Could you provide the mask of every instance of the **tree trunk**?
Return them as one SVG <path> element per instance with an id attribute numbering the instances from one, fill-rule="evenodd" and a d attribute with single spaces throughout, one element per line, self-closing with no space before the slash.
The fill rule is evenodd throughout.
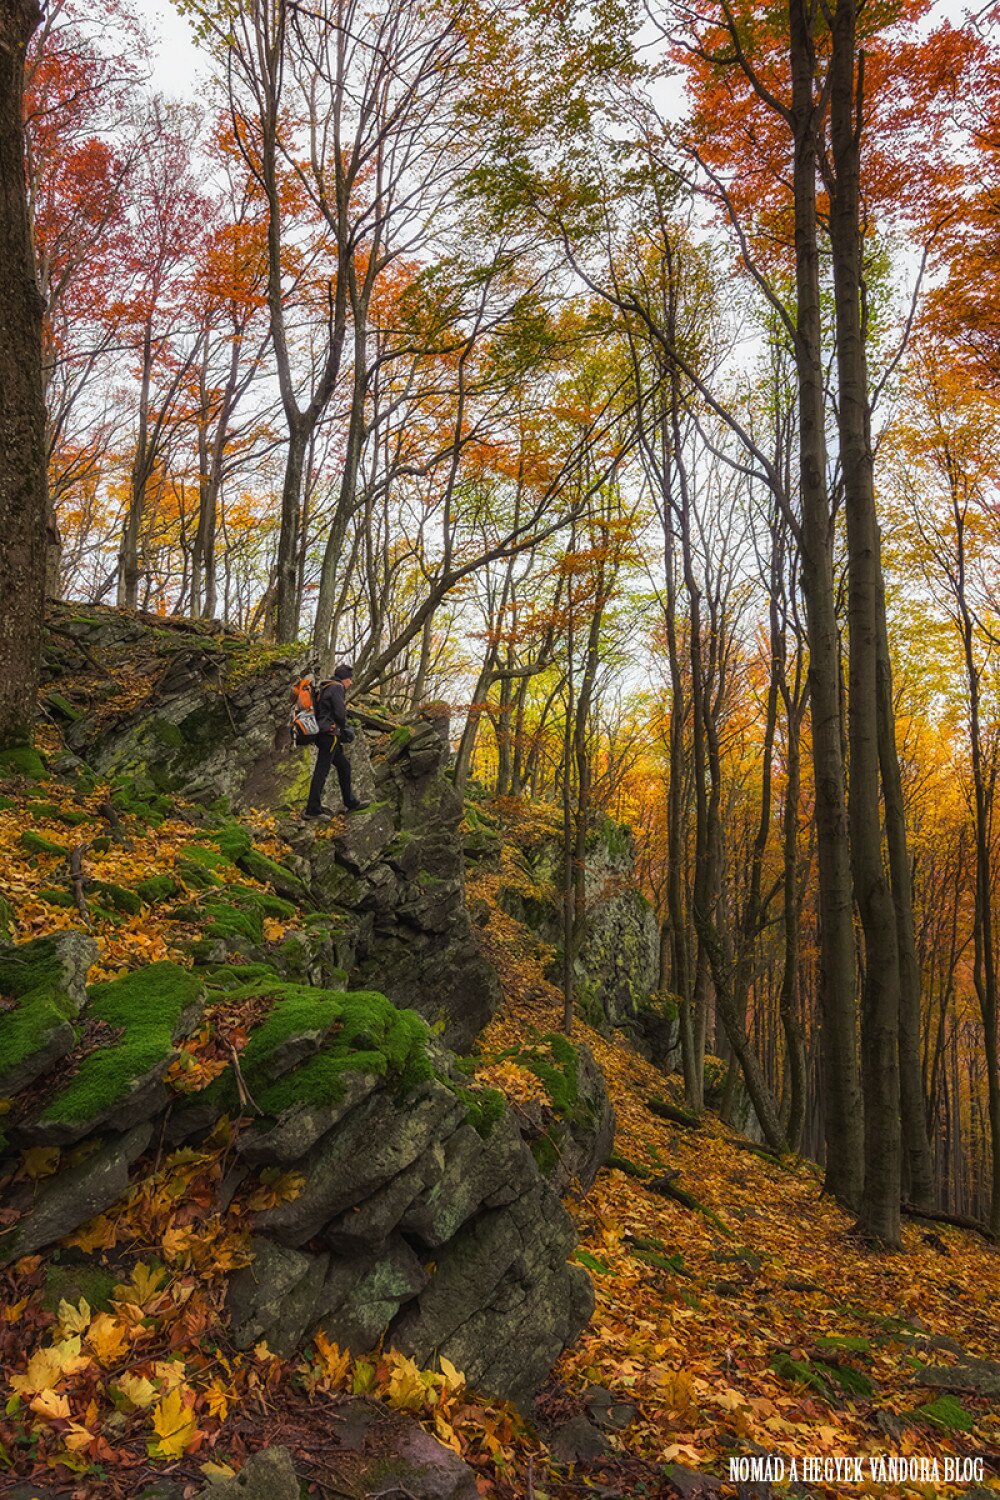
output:
<path id="1" fill-rule="evenodd" d="M 860 216 L 860 79 L 857 68 L 855 0 L 838 0 L 834 18 L 831 69 L 831 134 L 835 180 L 831 199 L 830 222 L 835 298 L 840 447 L 847 525 L 849 596 L 849 737 L 850 755 L 849 816 L 852 872 L 864 937 L 864 970 L 861 1024 L 865 1136 L 865 1180 L 859 1220 L 861 1230 L 875 1242 L 891 1247 L 899 1244 L 901 1151 L 899 1059 L 900 980 L 895 909 L 883 866 L 881 831 L 878 689 L 879 652 L 884 594 L 874 496 L 867 370 L 861 307 L 862 287 Z"/>
<path id="2" fill-rule="evenodd" d="M 42 369 L 42 331 L 43 301 L 37 285 L 27 206 L 22 115 L 25 52 L 42 12 L 32 0 L 6 0 L 0 9 L 0 263 L 3 273 L 0 295 L 0 604 L 0 747 L 28 741 L 34 724 L 41 657 L 46 577 L 47 451 Z"/>
<path id="3" fill-rule="evenodd" d="M 841 731 L 840 660 L 833 571 L 833 526 L 828 493 L 816 206 L 816 109 L 813 99 L 812 34 L 806 0 L 789 0 L 793 102 L 795 231 L 797 311 L 795 349 L 799 403 L 800 481 L 802 515 L 801 568 L 809 647 L 809 688 L 815 792 L 820 928 L 820 992 L 826 1145 L 826 1187 L 852 1208 L 860 1203 L 863 1177 L 863 1124 L 856 1032 L 853 902 Z"/>

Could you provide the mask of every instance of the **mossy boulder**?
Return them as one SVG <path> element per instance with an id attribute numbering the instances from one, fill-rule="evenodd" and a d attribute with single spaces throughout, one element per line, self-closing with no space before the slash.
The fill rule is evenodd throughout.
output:
<path id="1" fill-rule="evenodd" d="M 161 1077 L 174 1054 L 174 1041 L 198 1020 L 204 991 L 197 976 L 166 960 L 137 970 L 118 979 L 91 986 L 82 1018 L 83 1028 L 75 1055 L 68 1059 L 73 1072 L 66 1086 L 58 1089 L 31 1121 L 19 1127 L 17 1136 L 33 1143 L 68 1144 L 109 1125 L 122 1130 L 156 1113 L 168 1100 Z"/>
<path id="2" fill-rule="evenodd" d="M 586 1192 L 613 1151 L 616 1117 L 602 1073 L 589 1048 L 558 1033 L 549 1033 L 506 1055 L 539 1079 L 549 1097 L 547 1106 L 534 1101 L 523 1109 L 527 1136 L 540 1169 L 557 1191 L 563 1192 L 575 1179 Z"/>
<path id="3" fill-rule="evenodd" d="M 86 974 L 98 955 L 94 941 L 80 932 L 65 932 L 0 950 L 0 1096 L 10 1096 L 26 1088 L 73 1048 L 76 1040 L 75 1021 L 86 1000 Z"/>
<path id="4" fill-rule="evenodd" d="M 138 882 L 135 889 L 142 902 L 149 905 L 154 905 L 170 899 L 178 894 L 180 888 L 176 880 L 171 875 L 163 873 L 151 876 Z"/>
<path id="5" fill-rule="evenodd" d="M 69 851 L 65 846 L 58 844 L 31 830 L 24 830 L 20 836 L 19 842 L 22 848 L 32 856 L 53 857 L 64 859 L 69 858 Z"/>
<path id="6" fill-rule="evenodd" d="M 45 762 L 40 752 L 29 746 L 14 746 L 0 751 L 0 779 L 12 776 L 35 781 L 44 779 L 47 773 Z"/>

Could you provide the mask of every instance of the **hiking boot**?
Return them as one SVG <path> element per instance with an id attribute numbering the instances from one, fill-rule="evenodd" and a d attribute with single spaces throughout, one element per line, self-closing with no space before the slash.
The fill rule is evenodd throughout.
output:
<path id="1" fill-rule="evenodd" d="M 350 813 L 357 812 L 366 809 L 371 806 L 371 802 L 367 800 L 354 799 L 346 805 L 346 811 Z"/>
<path id="2" fill-rule="evenodd" d="M 335 816 L 331 809 L 323 808 L 318 811 L 314 811 L 306 810 L 302 815 L 304 819 L 315 820 L 313 819 L 327 820 Z"/>

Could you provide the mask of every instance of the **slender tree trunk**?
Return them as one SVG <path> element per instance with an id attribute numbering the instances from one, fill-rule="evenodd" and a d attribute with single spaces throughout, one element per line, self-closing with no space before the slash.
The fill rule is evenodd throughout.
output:
<path id="1" fill-rule="evenodd" d="M 29 740 L 34 722 L 41 657 L 46 578 L 47 451 L 42 369 L 42 336 L 43 300 L 37 285 L 27 206 L 22 115 L 25 50 L 43 14 L 34 0 L 6 0 L 0 8 L 0 265 L 3 269 L 0 290 L 0 618 L 0 747 Z"/>
<path id="2" fill-rule="evenodd" d="M 809 647 L 809 686 L 819 884 L 820 944 L 820 992 L 826 1145 L 826 1187 L 852 1208 L 860 1203 L 863 1179 L 863 1121 L 856 1033 L 856 976 L 850 855 L 841 728 L 840 658 L 833 571 L 833 527 L 826 474 L 825 397 L 821 339 L 820 286 L 816 206 L 816 108 L 814 103 L 811 23 L 806 0 L 789 0 L 793 102 L 795 231 L 797 310 L 795 350 L 799 401 L 800 484 L 802 513 L 801 568 Z"/>
<path id="3" fill-rule="evenodd" d="M 857 68 L 855 0 L 838 0 L 833 25 L 831 128 L 835 183 L 831 198 L 830 227 L 835 293 L 840 446 L 847 523 L 849 594 L 849 735 L 850 757 L 849 819 L 854 886 L 864 935 L 864 975 L 862 991 L 862 1073 L 865 1120 L 865 1178 L 859 1223 L 866 1236 L 885 1246 L 898 1246 L 901 1175 L 900 1083 L 899 1075 L 900 979 L 896 913 L 883 865 L 881 831 L 878 676 L 884 594 L 874 496 L 867 371 L 861 308 L 862 285 L 860 218 L 860 83 Z"/>

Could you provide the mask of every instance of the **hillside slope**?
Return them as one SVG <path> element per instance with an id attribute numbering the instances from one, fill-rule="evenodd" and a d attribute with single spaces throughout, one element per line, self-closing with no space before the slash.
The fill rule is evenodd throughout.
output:
<path id="1" fill-rule="evenodd" d="M 0 1145 L 0 1359 L 7 1382 L 0 1425 L 0 1496 L 191 1497 L 273 1444 L 286 1446 L 308 1494 L 349 1496 L 634 1498 L 714 1493 L 732 1457 L 920 1456 L 971 1460 L 1000 1452 L 997 1249 L 957 1229 L 908 1223 L 901 1256 L 866 1252 L 808 1165 L 776 1161 L 708 1115 L 698 1128 L 682 1123 L 675 1083 L 615 1034 L 576 1023 L 572 1047 L 558 1034 L 561 1000 L 545 976 L 553 955 L 503 895 L 517 881 L 525 811 L 458 805 L 440 772 L 443 737 L 430 721 L 376 730 L 358 765 L 377 801 L 371 815 L 307 835 L 276 808 L 303 770 L 275 744 L 288 661 L 238 641 L 95 610 L 59 622 L 41 750 L 0 757 L 0 1023 L 21 1011 L 24 943 L 58 941 L 60 970 L 44 981 L 69 1011 L 41 1009 L 42 1039 L 0 1057 L 6 1145 Z M 924 1484 L 876 1483 L 859 1492 L 932 1496 L 978 1492 L 929 1473 Z M 281 1247 L 269 1300 L 259 1287 L 260 1235 Z M 817 1477 L 772 1492 L 832 1496 L 859 1491 Z M 236 706 L 248 731 L 226 751 L 215 740 Z M 420 1014 L 344 986 L 377 983 Z M 449 1032 L 465 1048 L 478 1033 L 471 1058 L 457 1060 L 440 1043 Z M 416 1422 L 437 1441 L 411 1462 Z M 296 1010 L 296 1028 L 272 1032 L 282 1005 Z M 355 1169 L 389 1144 L 363 1183 Z M 471 1387 L 518 1395 L 520 1407 Z M 254 787 L 274 801 L 248 806 Z"/>

